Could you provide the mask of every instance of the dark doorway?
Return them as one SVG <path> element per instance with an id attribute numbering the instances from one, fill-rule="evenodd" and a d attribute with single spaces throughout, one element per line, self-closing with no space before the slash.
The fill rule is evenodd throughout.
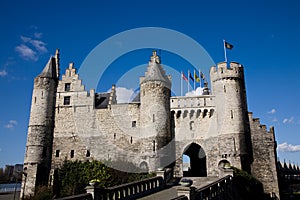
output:
<path id="1" fill-rule="evenodd" d="M 189 158 L 189 166 L 187 170 L 185 171 L 183 171 L 183 176 L 188 177 L 203 177 L 207 176 L 206 159 L 206 155 L 204 149 L 199 145 L 195 143 L 191 143 L 190 145 L 186 147 L 183 153 L 183 155 L 188 156 Z M 185 162 L 184 160 L 183 163 Z"/>

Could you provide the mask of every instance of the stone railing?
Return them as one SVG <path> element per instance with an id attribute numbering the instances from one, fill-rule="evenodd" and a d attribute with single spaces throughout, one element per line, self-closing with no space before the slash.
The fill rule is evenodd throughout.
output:
<path id="1" fill-rule="evenodd" d="M 139 197 L 142 197 L 161 190 L 163 189 L 165 185 L 162 177 L 152 177 L 154 178 L 150 178 L 139 181 L 129 183 L 105 189 L 101 189 L 96 186 L 89 186 L 86 188 L 87 192 L 92 194 L 94 199 L 97 200 L 109 200 L 130 199 L 135 199 Z"/>
<path id="2" fill-rule="evenodd" d="M 196 189 L 192 195 L 191 194 L 191 199 L 211 200 L 214 199 L 224 199 L 229 200 L 233 199 L 232 194 L 232 176 L 227 176 L 223 178 L 202 188 Z"/>

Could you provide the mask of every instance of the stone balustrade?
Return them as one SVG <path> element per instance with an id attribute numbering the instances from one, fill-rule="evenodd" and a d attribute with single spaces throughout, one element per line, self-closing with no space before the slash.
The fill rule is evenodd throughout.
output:
<path id="1" fill-rule="evenodd" d="M 164 181 L 162 177 L 152 177 L 154 178 L 150 178 L 125 184 L 120 185 L 113 187 L 105 189 L 101 189 L 96 186 L 89 186 L 85 189 L 87 189 L 87 193 L 91 193 L 93 195 L 94 199 L 95 200 L 108 200 L 129 199 L 136 199 L 134 198 L 145 196 L 154 192 L 156 192 L 164 188 Z"/>
<path id="2" fill-rule="evenodd" d="M 207 200 L 214 199 L 218 199 L 218 197 L 222 197 L 224 199 L 228 199 L 228 200 L 232 199 L 232 176 L 227 176 L 217 181 L 206 186 L 195 190 L 194 192 L 195 193 L 191 195 L 191 199 L 198 199 Z"/>

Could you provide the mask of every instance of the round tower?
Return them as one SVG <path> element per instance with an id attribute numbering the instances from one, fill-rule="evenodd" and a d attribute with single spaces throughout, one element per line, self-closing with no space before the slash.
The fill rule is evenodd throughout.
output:
<path id="1" fill-rule="evenodd" d="M 140 111 L 140 115 L 141 137 L 146 138 L 152 143 L 152 147 L 151 151 L 159 153 L 155 154 L 160 157 L 156 162 L 155 167 L 164 167 L 163 160 L 164 155 L 163 151 L 163 147 L 167 145 L 171 141 L 170 120 L 170 106 L 171 84 L 170 77 L 166 76 L 163 67 L 161 66 L 159 57 L 156 53 L 154 50 L 152 55 L 144 77 L 141 77 L 140 84 L 140 100 L 141 104 Z"/>
<path id="2" fill-rule="evenodd" d="M 226 61 L 218 64 L 217 68 L 213 66 L 210 71 L 212 93 L 215 97 L 215 100 L 217 112 L 218 127 L 219 147 L 219 152 L 220 160 L 228 160 L 230 164 L 246 171 L 250 172 L 250 163 L 252 162 L 251 139 L 246 95 L 244 75 L 244 70 L 242 65 L 232 61 L 228 69 Z"/>
<path id="3" fill-rule="evenodd" d="M 56 58 L 51 57 L 41 74 L 38 75 L 34 80 L 34 86 L 32 96 L 30 116 L 27 139 L 23 175 L 21 197 L 31 196 L 34 195 L 37 186 L 43 185 L 47 185 L 51 166 L 52 144 L 53 139 L 54 119 L 55 105 L 56 91 L 58 80 L 58 49 L 56 53 Z"/>

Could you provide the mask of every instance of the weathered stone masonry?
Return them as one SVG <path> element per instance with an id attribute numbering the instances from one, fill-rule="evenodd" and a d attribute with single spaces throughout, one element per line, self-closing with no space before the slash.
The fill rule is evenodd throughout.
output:
<path id="1" fill-rule="evenodd" d="M 269 132 L 258 120 L 252 117 L 252 113 L 248 113 L 243 65 L 233 62 L 229 66 L 223 62 L 210 69 L 211 91 L 199 96 L 191 97 L 171 96 L 171 77 L 166 75 L 159 58 L 154 51 L 151 57 L 144 77 L 140 77 L 140 92 L 132 102 L 120 104 L 116 99 L 116 89 L 114 84 L 109 92 L 97 94 L 94 90 L 86 91 L 82 81 L 77 73 L 72 62 L 59 81 L 59 54 L 57 50 L 56 56 L 50 60 L 41 74 L 35 78 L 32 100 L 24 167 L 24 172 L 28 175 L 23 177 L 23 183 L 21 195 L 29 196 L 34 194 L 36 186 L 44 184 L 52 184 L 55 170 L 66 160 L 106 160 L 130 162 L 146 171 L 154 171 L 160 167 L 173 167 L 175 177 L 184 175 L 182 164 L 182 155 L 185 154 L 191 157 L 191 174 L 195 176 L 222 176 L 222 168 L 226 163 L 250 172 L 264 184 L 265 192 L 279 194 L 276 167 L 276 144 L 273 127 Z M 120 170 L 128 170 L 125 165 L 113 166 Z"/>

